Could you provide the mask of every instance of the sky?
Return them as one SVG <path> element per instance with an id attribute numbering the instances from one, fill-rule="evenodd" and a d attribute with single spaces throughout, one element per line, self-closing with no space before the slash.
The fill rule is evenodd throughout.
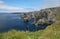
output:
<path id="1" fill-rule="evenodd" d="M 53 7 L 59 7 L 60 5 L 60 0 L 0 0 L 0 12 L 26 12 L 33 11 L 37 11 L 41 9 Z"/>

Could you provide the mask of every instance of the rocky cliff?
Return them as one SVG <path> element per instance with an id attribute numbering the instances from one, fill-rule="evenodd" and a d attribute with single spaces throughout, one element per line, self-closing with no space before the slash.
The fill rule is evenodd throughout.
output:
<path id="1" fill-rule="evenodd" d="M 56 20 L 56 15 L 59 14 L 60 14 L 60 7 L 53 7 L 55 8 L 50 8 L 42 9 L 39 11 L 30 12 L 26 13 L 23 13 L 22 18 L 26 23 L 27 20 L 27 22 L 32 19 L 33 19 L 35 20 L 31 23 L 34 24 L 38 25 L 46 23 L 49 24 L 54 23 Z"/>

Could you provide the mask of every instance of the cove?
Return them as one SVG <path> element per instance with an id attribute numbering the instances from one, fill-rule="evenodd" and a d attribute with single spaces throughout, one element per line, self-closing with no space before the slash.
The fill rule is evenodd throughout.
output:
<path id="1" fill-rule="evenodd" d="M 21 19 L 20 14 L 1 14 L 0 12 L 0 32 L 5 32 L 13 29 L 23 31 L 31 31 L 32 32 L 45 29 L 48 25 L 49 24 L 45 24 L 43 25 L 37 26 L 33 24 L 32 23 L 33 19 L 32 18 L 29 22 L 25 22 Z"/>

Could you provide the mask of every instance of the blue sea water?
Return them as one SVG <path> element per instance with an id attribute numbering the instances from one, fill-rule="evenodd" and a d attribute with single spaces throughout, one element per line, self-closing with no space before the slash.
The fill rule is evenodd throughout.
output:
<path id="1" fill-rule="evenodd" d="M 34 26 L 36 25 L 32 24 L 33 20 L 32 18 L 29 22 L 26 22 L 26 23 L 21 19 L 20 14 L 1 14 L 0 12 L 0 32 L 8 31 L 14 29 L 23 31 L 21 30 L 26 31 L 26 30 L 31 31 L 35 31 L 39 30 L 44 29 L 47 27 L 47 24 L 46 24 L 39 26 Z"/>

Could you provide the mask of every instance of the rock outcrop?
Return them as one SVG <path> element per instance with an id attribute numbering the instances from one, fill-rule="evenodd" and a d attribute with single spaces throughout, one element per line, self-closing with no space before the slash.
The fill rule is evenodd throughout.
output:
<path id="1" fill-rule="evenodd" d="M 24 13 L 22 16 L 22 20 L 23 18 L 24 22 L 29 22 L 29 20 L 34 19 L 32 23 L 32 24 L 39 25 L 40 23 L 40 25 L 45 23 L 50 24 L 56 21 L 55 14 L 51 9 L 42 9 L 42 10 L 29 13 Z"/>

